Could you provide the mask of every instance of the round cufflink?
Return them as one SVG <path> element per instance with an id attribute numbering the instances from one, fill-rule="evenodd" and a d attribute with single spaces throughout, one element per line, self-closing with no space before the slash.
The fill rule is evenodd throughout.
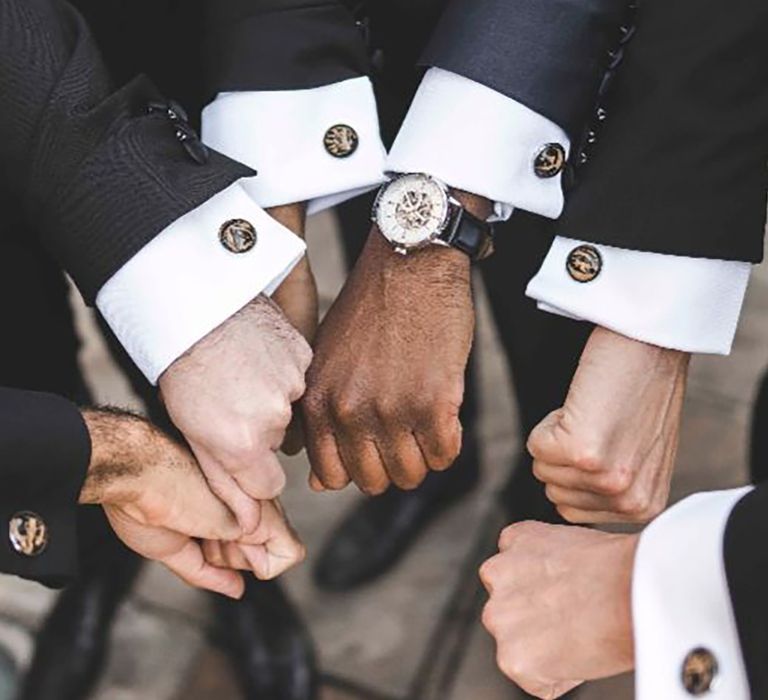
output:
<path id="1" fill-rule="evenodd" d="M 355 129 L 347 125 L 341 124 L 330 127 L 326 132 L 324 138 L 324 145 L 327 152 L 332 156 L 336 158 L 346 158 L 355 153 L 359 145 L 359 137 Z"/>
<path id="2" fill-rule="evenodd" d="M 712 652 L 704 648 L 697 648 L 690 652 L 684 659 L 681 675 L 684 688 L 691 696 L 702 696 L 710 692 L 714 687 L 719 670 L 717 660 Z"/>
<path id="3" fill-rule="evenodd" d="M 603 263 L 602 258 L 599 252 L 594 246 L 586 245 L 582 245 L 574 249 L 569 255 L 566 262 L 566 268 L 568 273 L 572 279 L 580 283 L 587 283 L 592 281 L 598 277 L 601 272 Z"/>
<path id="4" fill-rule="evenodd" d="M 560 174 L 564 169 L 566 162 L 566 154 L 565 149 L 561 144 L 555 143 L 551 143 L 544 146 L 537 154 L 534 160 L 534 171 L 537 177 L 544 179 L 552 178 Z"/>
<path id="5" fill-rule="evenodd" d="M 236 219 L 225 222 L 221 227 L 219 233 L 219 239 L 224 248 L 230 252 L 236 254 L 243 254 L 253 249 L 257 242 L 257 233 L 254 227 L 249 221 L 242 219 Z"/>
<path id="6" fill-rule="evenodd" d="M 34 512 L 28 511 L 22 511 L 12 516 L 9 523 L 9 537 L 11 545 L 18 554 L 29 557 L 36 557 L 43 553 L 47 547 L 49 540 L 48 528 L 44 520 Z"/>

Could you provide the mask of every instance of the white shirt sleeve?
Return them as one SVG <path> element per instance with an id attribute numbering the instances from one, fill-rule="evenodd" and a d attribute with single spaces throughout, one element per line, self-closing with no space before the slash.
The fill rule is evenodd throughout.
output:
<path id="1" fill-rule="evenodd" d="M 305 254 L 305 245 L 302 240 L 269 216 L 254 202 L 246 191 L 250 179 L 242 179 L 173 223 L 148 244 L 107 281 L 97 295 L 96 305 L 136 365 L 153 385 L 169 365 L 205 336 L 261 293 L 271 294 Z M 256 245 L 250 250 L 240 254 L 230 252 L 220 241 L 221 226 L 234 219 L 244 219 L 252 224 L 256 232 Z"/>
<path id="2" fill-rule="evenodd" d="M 202 112 L 202 138 L 207 145 L 258 171 L 258 177 L 243 185 L 255 201 L 265 208 L 298 202 L 307 202 L 310 215 L 376 187 L 384 181 L 384 164 L 386 153 L 380 134 L 377 106 L 370 78 L 360 77 L 325 86 L 305 90 L 222 93 Z M 357 138 L 355 150 L 338 158 L 325 145 L 326 133 L 335 126 L 349 127 Z"/>
<path id="3" fill-rule="evenodd" d="M 714 656 L 718 669 L 714 684 L 706 696 L 712 700 L 749 700 L 750 693 L 727 582 L 723 554 L 723 537 L 730 513 L 735 505 L 751 488 L 729 491 L 698 494 L 683 501 L 658 518 L 642 534 L 636 557 L 633 578 L 633 612 L 636 670 L 636 700 L 690 700 L 691 696 L 682 685 L 683 664 L 688 654 L 697 649 L 705 649 Z"/>
<path id="4" fill-rule="evenodd" d="M 535 174 L 534 165 L 537 156 L 548 144 L 559 144 L 568 156 L 570 141 L 561 127 L 520 103 L 492 89 L 459 75 L 437 68 L 431 68 L 425 75 L 387 161 L 385 170 L 398 173 L 419 172 L 427 173 L 452 186 L 484 197 L 496 203 L 496 219 L 505 220 L 518 208 L 552 218 L 558 218 L 563 208 L 562 175 L 542 179 Z"/>
<path id="5" fill-rule="evenodd" d="M 557 237 L 540 270 L 528 286 L 527 293 L 544 310 L 579 320 L 589 321 L 631 338 L 663 347 L 695 353 L 728 354 L 732 347 L 751 271 L 750 263 L 685 257 L 628 250 Z M 602 260 L 601 272 L 592 282 L 578 282 L 569 275 L 567 261 L 572 251 L 580 245 L 590 245 L 597 249 Z"/>

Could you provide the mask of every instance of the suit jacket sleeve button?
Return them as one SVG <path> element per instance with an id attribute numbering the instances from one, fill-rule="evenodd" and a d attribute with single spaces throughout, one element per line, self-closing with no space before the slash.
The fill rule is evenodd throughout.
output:
<path id="1" fill-rule="evenodd" d="M 14 550 L 19 554 L 29 557 L 36 557 L 43 553 L 48 545 L 49 537 L 48 528 L 44 520 L 34 512 L 28 511 L 22 511 L 12 516 L 9 525 L 9 539 Z"/>
<path id="2" fill-rule="evenodd" d="M 359 145 L 359 137 L 356 131 L 350 126 L 343 124 L 339 124 L 331 127 L 326 131 L 324 138 L 324 145 L 328 154 L 336 158 L 346 158 L 354 154 Z"/>
<path id="3" fill-rule="evenodd" d="M 551 143 L 546 145 L 539 151 L 534 160 L 534 171 L 537 177 L 544 179 L 552 178 L 558 175 L 563 171 L 566 161 L 566 154 L 565 149 L 561 144 L 555 143 Z"/>
<path id="4" fill-rule="evenodd" d="M 566 268 L 568 273 L 572 279 L 580 283 L 587 283 L 592 281 L 598 277 L 602 270 L 603 262 L 599 251 L 594 246 L 588 245 L 582 245 L 575 248 L 569 255 L 566 262 Z"/>
<path id="5" fill-rule="evenodd" d="M 718 672 L 718 663 L 713 653 L 704 648 L 697 648 L 690 652 L 685 658 L 682 669 L 682 681 L 685 689 L 691 696 L 702 696 L 706 694 L 713 688 Z"/>
<path id="6" fill-rule="evenodd" d="M 219 233 L 219 239 L 224 248 L 230 252 L 236 254 L 243 254 L 253 249 L 257 242 L 258 236 L 253 224 L 244 219 L 234 219 L 226 222 L 221 226 Z"/>

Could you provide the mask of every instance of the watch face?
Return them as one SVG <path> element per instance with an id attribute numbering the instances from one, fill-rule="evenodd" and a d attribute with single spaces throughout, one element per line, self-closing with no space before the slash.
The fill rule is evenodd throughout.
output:
<path id="1" fill-rule="evenodd" d="M 449 202 L 446 190 L 440 183 L 426 175 L 404 175 L 394 180 L 383 189 L 377 202 L 375 220 L 382 233 L 390 242 L 406 250 L 423 246 L 428 243 L 444 230 L 449 213 Z"/>

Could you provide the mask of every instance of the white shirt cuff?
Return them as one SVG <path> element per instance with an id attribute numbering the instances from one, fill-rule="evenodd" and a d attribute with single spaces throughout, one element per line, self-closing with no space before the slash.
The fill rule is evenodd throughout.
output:
<path id="1" fill-rule="evenodd" d="M 538 301 L 541 309 L 575 319 L 589 321 L 631 338 L 663 347 L 694 353 L 729 354 L 732 347 L 751 271 L 750 263 L 684 257 L 628 250 L 603 245 L 588 244 L 599 250 L 603 265 L 598 276 L 590 282 L 577 282 L 568 274 L 567 261 L 573 250 L 586 243 L 558 236 L 554 242 L 540 270 L 527 287 L 528 296 Z"/>
<path id="2" fill-rule="evenodd" d="M 321 87 L 303 90 L 222 93 L 204 110 L 202 120 L 202 138 L 205 143 L 228 156 L 257 170 L 259 174 L 245 185 L 246 190 L 263 208 L 308 201 L 308 213 L 316 213 L 378 186 L 384 181 L 384 165 L 386 153 L 380 134 L 377 107 L 371 81 L 364 76 Z M 350 126 L 357 136 L 357 148 L 345 157 L 334 157 L 325 146 L 325 136 L 329 129 L 338 125 Z"/>
<path id="3" fill-rule="evenodd" d="M 541 179 L 534 171 L 535 158 L 547 144 L 561 144 L 567 156 L 571 142 L 559 126 L 520 103 L 492 89 L 461 76 L 438 68 L 431 68 L 425 75 L 387 161 L 386 171 L 400 173 L 421 172 L 429 174 L 452 186 L 484 197 L 496 203 L 496 219 L 508 219 L 515 207 L 550 218 L 558 218 L 563 207 L 562 175 Z"/>
<path id="4" fill-rule="evenodd" d="M 305 254 L 305 245 L 303 241 L 264 212 L 245 191 L 248 180 L 243 178 L 170 225 L 128 262 L 102 287 L 97 296 L 96 305 L 131 358 L 151 383 L 155 383 L 168 366 L 200 340 L 261 293 L 271 294 Z M 219 235 L 222 224 L 233 219 L 245 219 L 255 227 L 257 238 L 255 248 L 239 255 L 231 252 L 220 243 Z"/>
<path id="5" fill-rule="evenodd" d="M 716 680 L 706 697 L 715 700 L 749 700 L 750 693 L 728 587 L 723 556 L 723 538 L 729 516 L 734 506 L 751 488 L 700 494 L 687 498 L 661 516 L 642 533 L 636 557 L 633 579 L 633 618 L 634 622 L 637 700 L 690 700 L 691 696 L 682 685 L 682 671 L 686 655 L 699 648 L 704 648 L 715 656 L 719 668 Z"/>

